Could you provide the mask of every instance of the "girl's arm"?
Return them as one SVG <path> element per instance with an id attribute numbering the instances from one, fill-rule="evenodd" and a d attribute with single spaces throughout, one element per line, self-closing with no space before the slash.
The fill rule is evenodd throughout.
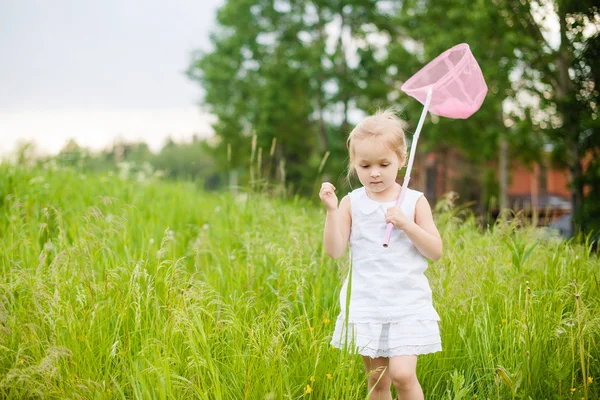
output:
<path id="1" fill-rule="evenodd" d="M 403 229 L 409 238 L 422 255 L 434 261 L 440 260 L 443 250 L 443 245 L 440 235 L 434 222 L 430 206 L 425 197 L 421 195 L 416 204 L 414 221 L 411 221 L 407 218 L 398 210 L 394 210 L 392 217 L 395 219 L 398 228 Z M 401 215 L 396 217 L 398 211 Z"/>
<path id="2" fill-rule="evenodd" d="M 351 218 L 350 201 L 349 196 L 345 196 L 340 203 L 339 208 L 328 210 L 324 230 L 324 246 L 328 255 L 333 258 L 339 258 L 344 254 L 349 240 L 351 225 Z"/>

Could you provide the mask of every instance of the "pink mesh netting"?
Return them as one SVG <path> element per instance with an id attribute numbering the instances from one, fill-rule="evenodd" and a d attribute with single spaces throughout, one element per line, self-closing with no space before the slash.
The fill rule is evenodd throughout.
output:
<path id="1" fill-rule="evenodd" d="M 425 105 L 428 87 L 432 88 L 432 95 L 429 107 L 431 113 L 441 116 L 459 119 L 466 119 L 479 109 L 482 104 L 487 92 L 487 87 L 482 72 L 467 43 L 462 43 L 447 50 L 426 65 L 402 85 L 401 90 Z"/>

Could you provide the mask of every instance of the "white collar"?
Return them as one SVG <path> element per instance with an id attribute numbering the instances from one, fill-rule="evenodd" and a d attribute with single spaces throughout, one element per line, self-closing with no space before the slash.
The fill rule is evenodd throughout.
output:
<path id="1" fill-rule="evenodd" d="M 395 200 L 388 202 L 379 202 L 368 197 L 365 186 L 357 190 L 358 192 L 356 198 L 355 204 L 357 204 L 360 211 L 364 214 L 370 214 L 376 211 L 380 207 L 384 207 L 384 211 L 388 207 L 394 204 L 397 201 Z"/>

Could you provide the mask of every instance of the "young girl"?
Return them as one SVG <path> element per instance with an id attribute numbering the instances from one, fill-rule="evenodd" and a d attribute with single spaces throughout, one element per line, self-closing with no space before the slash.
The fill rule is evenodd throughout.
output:
<path id="1" fill-rule="evenodd" d="M 328 211 L 324 231 L 324 246 L 329 256 L 337 258 L 343 255 L 349 242 L 352 262 L 351 268 L 340 292 L 341 311 L 337 319 L 331 344 L 338 348 L 353 344 L 363 357 L 370 391 L 374 387 L 370 399 L 391 399 L 391 383 L 395 386 L 400 399 L 423 399 L 423 393 L 416 375 L 417 355 L 441 351 L 441 341 L 438 324 L 439 317 L 432 304 L 432 293 L 424 273 L 428 266 L 427 258 L 438 261 L 442 253 L 442 241 L 434 223 L 430 206 L 420 191 L 408 189 L 401 208 L 394 206 L 402 187 L 396 182 L 398 171 L 404 166 L 406 159 L 406 142 L 403 122 L 390 111 L 384 111 L 363 120 L 350 134 L 347 142 L 349 151 L 349 174 L 355 173 L 363 186 L 351 192 L 341 200 L 339 208 L 334 186 L 327 182 L 322 184 L 319 196 Z M 388 221 L 395 225 L 388 248 L 383 248 L 383 242 Z M 348 285 L 351 291 L 348 311 L 346 309 Z"/>

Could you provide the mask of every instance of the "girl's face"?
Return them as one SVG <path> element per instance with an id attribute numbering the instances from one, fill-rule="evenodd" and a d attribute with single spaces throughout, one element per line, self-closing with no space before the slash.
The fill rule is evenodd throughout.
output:
<path id="1" fill-rule="evenodd" d="M 353 144 L 354 152 L 354 167 L 360 181 L 369 193 L 377 193 L 380 198 L 385 195 L 394 190 L 395 182 L 400 165 L 400 161 L 396 153 L 390 149 L 378 140 L 363 139 Z"/>

